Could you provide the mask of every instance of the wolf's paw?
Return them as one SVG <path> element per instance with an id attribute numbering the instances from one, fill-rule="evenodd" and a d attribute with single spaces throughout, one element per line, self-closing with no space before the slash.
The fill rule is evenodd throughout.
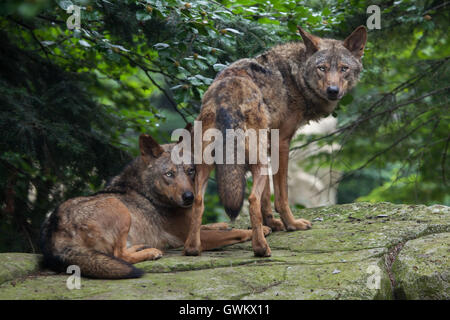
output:
<path id="1" fill-rule="evenodd" d="M 270 227 L 273 232 L 280 231 L 286 230 L 285 229 L 284 225 L 280 219 L 276 219 L 274 218 L 268 221 L 267 222 L 267 226 Z"/>
<path id="2" fill-rule="evenodd" d="M 163 252 L 158 249 L 154 248 L 148 248 L 150 249 L 145 249 L 141 251 L 146 252 L 147 256 L 147 259 L 145 260 L 156 260 L 162 257 L 163 256 Z"/>
<path id="3" fill-rule="evenodd" d="M 270 257 L 271 255 L 271 250 L 264 236 L 262 236 L 258 233 L 254 233 L 253 236 L 252 241 L 252 245 L 254 253 L 255 256 L 260 257 Z"/>
<path id="4" fill-rule="evenodd" d="M 264 237 L 265 236 L 269 235 L 272 231 L 272 230 L 271 228 L 267 226 L 263 226 L 262 228 L 263 228 Z"/>
<path id="5" fill-rule="evenodd" d="M 253 246 L 254 254 L 255 256 L 260 257 L 270 257 L 271 255 L 271 250 L 268 244 L 266 243 L 263 245 L 259 245 Z"/>
<path id="6" fill-rule="evenodd" d="M 199 256 L 201 253 L 201 249 L 196 247 L 185 247 L 183 253 L 183 255 L 188 256 Z"/>
<path id="7" fill-rule="evenodd" d="M 303 219 L 297 219 L 291 224 L 286 226 L 286 230 L 288 231 L 303 230 L 307 230 L 312 228 L 312 225 L 310 221 Z"/>

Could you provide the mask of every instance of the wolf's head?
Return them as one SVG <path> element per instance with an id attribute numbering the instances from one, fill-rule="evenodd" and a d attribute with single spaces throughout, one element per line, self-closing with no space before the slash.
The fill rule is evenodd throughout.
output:
<path id="1" fill-rule="evenodd" d="M 361 57 L 362 58 L 367 38 L 367 33 L 364 26 L 359 26 L 343 41 L 331 39 L 323 39 L 310 34 L 298 27 L 306 48 L 306 62 L 302 74 L 306 83 L 314 92 L 318 96 L 329 101 L 335 101 L 340 99 L 357 83 L 362 67 Z"/>
<path id="2" fill-rule="evenodd" d="M 139 145 L 141 154 L 139 159 L 140 165 L 138 181 L 142 189 L 140 192 L 158 203 L 166 206 L 187 208 L 192 206 L 194 199 L 194 189 L 193 185 L 195 169 L 193 164 L 174 164 L 171 159 L 171 151 L 175 144 L 171 144 L 159 145 L 150 135 L 142 134 L 139 138 Z"/>

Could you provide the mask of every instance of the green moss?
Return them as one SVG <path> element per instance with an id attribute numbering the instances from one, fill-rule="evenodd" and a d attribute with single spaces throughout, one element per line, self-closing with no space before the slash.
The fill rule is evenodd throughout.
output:
<path id="1" fill-rule="evenodd" d="M 136 264 L 136 267 L 140 268 L 148 272 L 158 273 L 159 272 L 170 272 L 181 271 L 198 270 L 215 268 L 230 267 L 252 264 L 264 264 L 278 261 L 277 259 L 272 257 L 264 259 L 261 259 L 254 256 L 253 251 L 248 251 L 226 250 L 203 252 L 201 256 L 197 257 L 182 257 L 181 250 L 172 250 L 174 251 L 165 252 L 164 258 L 156 261 L 149 261 Z"/>
<path id="2" fill-rule="evenodd" d="M 334 263 L 319 265 L 293 265 L 287 266 L 285 276 L 280 283 L 267 289 L 262 292 L 257 292 L 244 297 L 247 299 L 391 299 L 391 288 L 388 275 L 383 269 L 380 257 L 371 259 L 366 259 L 355 262 L 348 262 Z M 368 272 L 370 266 L 382 267 L 379 269 L 380 283 L 380 289 L 375 288 L 371 289 L 367 284 L 368 279 L 372 274 Z"/>
<path id="3" fill-rule="evenodd" d="M 426 236 L 406 242 L 393 265 L 392 269 L 396 282 L 396 290 L 402 298 L 411 299 L 450 299 L 450 233 L 440 233 Z"/>
<path id="4" fill-rule="evenodd" d="M 10 280 L 16 279 L 36 271 L 40 268 L 39 267 L 41 256 L 39 255 L 19 253 L 0 253 L 0 284 Z"/>
<path id="5" fill-rule="evenodd" d="M 267 238 L 272 250 L 271 258 L 258 258 L 254 256 L 250 242 L 243 243 L 204 253 L 199 257 L 183 257 L 181 250 L 167 251 L 161 260 L 144 262 L 136 265 L 147 272 L 143 278 L 123 280 L 105 280 L 81 279 L 81 289 L 68 290 L 66 284 L 69 275 L 37 275 L 39 256 L 26 254 L 0 254 L 0 299 L 389 299 L 393 298 L 390 277 L 385 266 L 385 258 L 390 248 L 400 243 L 405 243 L 391 270 L 396 282 L 396 292 L 413 299 L 433 298 L 446 300 L 450 297 L 448 284 L 450 215 L 449 207 L 440 206 L 427 207 L 405 205 L 356 203 L 345 205 L 299 210 L 294 215 L 314 221 L 313 229 L 306 231 L 273 233 Z M 378 272 L 380 288 L 374 289 L 367 285 L 374 266 Z M 235 222 L 235 226 L 246 228 L 250 222 L 245 213 Z M 313 220 L 322 217 L 322 222 Z"/>

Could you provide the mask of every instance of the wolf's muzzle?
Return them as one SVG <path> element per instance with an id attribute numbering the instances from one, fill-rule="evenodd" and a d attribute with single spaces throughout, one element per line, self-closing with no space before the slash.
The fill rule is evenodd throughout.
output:
<path id="1" fill-rule="evenodd" d="M 326 91 L 329 99 L 332 100 L 336 100 L 338 97 L 339 91 L 339 87 L 335 86 L 329 86 Z"/>
<path id="2" fill-rule="evenodd" d="M 192 192 L 188 191 L 188 192 L 183 193 L 182 198 L 184 206 L 185 205 L 191 205 L 193 203 L 194 199 L 194 194 Z"/>

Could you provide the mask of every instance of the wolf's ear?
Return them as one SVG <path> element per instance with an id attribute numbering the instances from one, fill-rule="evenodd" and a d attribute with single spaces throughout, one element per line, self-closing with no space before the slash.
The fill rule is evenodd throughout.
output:
<path id="1" fill-rule="evenodd" d="M 184 129 L 185 130 L 187 130 L 191 135 L 192 131 L 192 123 L 187 123 Z M 183 138 L 182 134 L 179 138 L 178 142 L 176 143 L 178 143 L 182 142 Z"/>
<path id="2" fill-rule="evenodd" d="M 355 57 L 360 58 L 362 57 L 367 39 L 367 33 L 366 28 L 362 25 L 357 28 L 345 39 L 343 44 Z"/>
<path id="3" fill-rule="evenodd" d="M 155 158 L 158 158 L 164 151 L 163 149 L 150 135 L 146 134 L 141 134 L 139 138 L 139 144 L 141 155 L 142 156 L 151 156 Z"/>
<path id="4" fill-rule="evenodd" d="M 320 38 L 313 35 L 305 31 L 299 26 L 297 27 L 305 45 L 307 54 L 308 56 L 313 54 L 318 50 L 319 46 Z"/>

